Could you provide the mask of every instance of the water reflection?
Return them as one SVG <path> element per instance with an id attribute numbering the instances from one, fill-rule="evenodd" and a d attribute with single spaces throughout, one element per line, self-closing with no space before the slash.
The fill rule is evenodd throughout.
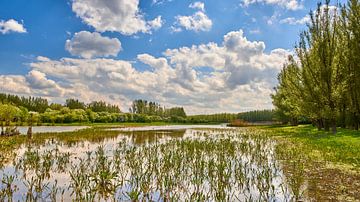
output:
<path id="1" fill-rule="evenodd" d="M 130 131 L 126 132 L 126 131 L 119 133 L 121 134 L 120 136 L 129 138 L 129 139 L 131 143 L 136 145 L 149 144 L 156 142 L 163 142 L 170 139 L 176 139 L 183 138 L 186 131 L 187 130 L 163 130 L 161 131 Z"/>
<path id="2" fill-rule="evenodd" d="M 163 201 L 172 200 L 176 201 L 186 199 L 190 201 L 242 201 L 247 200 L 290 201 L 292 196 L 282 172 L 280 164 L 274 158 L 274 142 L 264 136 L 252 132 L 233 129 L 226 129 L 208 128 L 210 129 L 144 130 L 104 131 L 92 130 L 79 132 L 75 134 L 60 134 L 47 139 L 41 136 L 20 146 L 16 151 L 16 156 L 11 163 L 6 164 L 0 172 L 0 178 L 3 182 L 0 186 L 0 201 L 8 199 L 34 201 L 50 200 L 79 201 L 104 201 L 108 200 L 131 201 Z"/>
<path id="3" fill-rule="evenodd" d="M 62 132 L 72 132 L 74 131 L 84 129 L 89 127 L 87 126 L 34 126 L 32 129 L 33 133 L 46 133 L 53 132 L 51 133 Z M 27 134 L 28 127 L 26 126 L 20 126 L 16 128 L 19 130 L 20 134 Z"/>

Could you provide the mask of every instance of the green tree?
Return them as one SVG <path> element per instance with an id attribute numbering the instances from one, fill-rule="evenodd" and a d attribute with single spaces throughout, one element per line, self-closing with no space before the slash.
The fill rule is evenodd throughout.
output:
<path id="1" fill-rule="evenodd" d="M 337 131 L 336 126 L 337 114 L 344 86 L 343 74 L 340 56 L 341 51 L 338 39 L 338 18 L 336 12 L 331 12 L 329 8 L 330 1 L 326 0 L 325 5 L 319 3 L 316 12 L 311 14 L 311 22 L 308 26 L 308 30 L 304 31 L 301 35 L 300 42 L 296 50 L 302 66 L 302 82 L 304 83 L 305 89 L 304 96 L 301 98 L 308 102 L 304 106 L 304 111 L 309 112 L 315 110 L 315 114 L 320 118 L 324 118 L 326 130 L 330 123 L 334 134 Z M 311 97 L 311 101 L 306 98 Z"/>
<path id="2" fill-rule="evenodd" d="M 341 22 L 339 38 L 341 39 L 342 51 L 342 63 L 345 67 L 344 69 L 346 81 L 346 90 L 344 93 L 344 97 L 342 101 L 342 118 L 346 120 L 346 116 L 349 116 L 348 121 L 351 127 L 355 128 L 357 130 L 359 129 L 360 115 L 360 51 L 360 2 L 357 0 L 349 0 L 347 5 L 342 6 L 341 11 Z M 346 125 L 346 121 L 343 119 L 344 125 Z"/>
<path id="3" fill-rule="evenodd" d="M 85 103 L 78 101 L 80 100 L 74 99 L 67 99 L 65 105 L 67 107 L 70 109 L 85 109 Z"/>
<path id="4" fill-rule="evenodd" d="M 16 126 L 15 127 L 11 127 L 11 122 L 16 122 L 19 118 L 21 111 L 19 108 L 8 104 L 0 104 L 0 113 L 1 127 L 2 129 L 1 134 L 4 135 L 13 135 L 18 134 L 18 132 Z M 5 125 L 5 129 L 4 131 L 4 127 Z"/>

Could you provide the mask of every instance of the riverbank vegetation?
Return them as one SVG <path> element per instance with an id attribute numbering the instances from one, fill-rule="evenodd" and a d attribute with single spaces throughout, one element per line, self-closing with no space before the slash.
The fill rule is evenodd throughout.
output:
<path id="1" fill-rule="evenodd" d="M 337 133 L 337 127 L 359 129 L 360 121 L 360 28 L 360 2 L 357 0 L 349 0 L 346 5 L 340 5 L 337 7 L 329 6 L 329 0 L 327 0 L 324 5 L 319 4 L 317 10 L 310 13 L 311 19 L 307 29 L 300 34 L 300 38 L 295 48 L 296 52 L 295 57 L 290 57 L 287 63 L 282 70 L 278 77 L 279 84 L 276 88 L 276 93 L 272 95 L 273 103 L 276 107 L 277 115 L 285 122 L 291 122 L 294 126 L 302 119 L 306 117 L 312 121 L 319 129 L 324 129 L 328 132 L 331 127 L 333 133 Z"/>

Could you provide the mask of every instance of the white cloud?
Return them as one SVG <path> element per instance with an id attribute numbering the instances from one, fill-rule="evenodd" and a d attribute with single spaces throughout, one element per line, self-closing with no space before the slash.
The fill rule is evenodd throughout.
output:
<path id="1" fill-rule="evenodd" d="M 166 3 L 164 2 L 170 2 L 174 0 L 152 0 L 152 5 L 158 5 Z"/>
<path id="2" fill-rule="evenodd" d="M 153 20 L 148 22 L 149 26 L 153 28 L 155 30 L 156 30 L 162 27 L 163 23 L 164 23 L 161 16 L 159 16 Z"/>
<path id="3" fill-rule="evenodd" d="M 140 32 L 146 33 L 150 33 L 152 29 L 158 29 L 160 24 L 157 24 L 152 21 L 146 21 L 143 15 L 139 9 L 139 0 L 108 0 L 104 1 L 96 0 L 72 0 L 72 9 L 76 14 L 79 17 L 83 20 L 83 22 L 95 28 L 97 32 L 101 32 L 110 31 L 119 32 L 125 35 L 131 35 Z"/>
<path id="4" fill-rule="evenodd" d="M 290 10 L 298 10 L 303 8 L 302 1 L 296 0 L 243 0 L 243 5 L 246 6 L 250 5 L 251 4 L 260 3 L 272 5 L 276 5 L 287 9 Z"/>
<path id="5" fill-rule="evenodd" d="M 0 33 L 5 34 L 12 32 L 22 33 L 26 33 L 27 31 L 22 24 L 13 19 L 10 19 L 6 21 L 2 20 L 0 20 Z"/>
<path id="6" fill-rule="evenodd" d="M 132 100 L 141 98 L 156 101 L 168 106 L 184 106 L 189 114 L 223 112 L 235 112 L 272 107 L 270 95 L 272 87 L 276 85 L 276 76 L 290 52 L 282 49 L 276 49 L 266 54 L 264 41 L 251 41 L 246 38 L 242 30 L 227 33 L 224 37 L 223 42 L 219 44 L 211 42 L 207 44 L 203 44 L 166 50 L 163 57 L 155 57 L 146 53 L 137 55 L 137 60 L 151 67 L 141 72 L 134 67 L 136 63 L 128 61 L 102 58 L 94 59 L 85 59 L 63 58 L 55 61 L 45 57 L 38 57 L 36 61 L 30 64 L 31 70 L 26 76 L 16 75 L 2 75 L 0 79 L 0 89 L 4 92 L 32 95 L 44 95 L 52 100 L 61 101 L 69 97 L 76 97 L 86 102 L 96 99 L 100 99 L 119 105 L 124 109 L 128 109 Z M 210 71 L 204 72 L 201 68 L 210 68 Z"/>
<path id="7" fill-rule="evenodd" d="M 176 69 L 178 78 L 174 79 L 184 86 L 184 88 L 195 89 L 198 84 L 199 86 L 197 72 L 194 73 L 194 67 L 212 67 L 216 72 L 221 72 L 225 88 L 234 89 L 242 85 L 246 85 L 255 82 L 264 81 L 272 83 L 274 85 L 276 81 L 276 75 L 289 52 L 285 50 L 279 49 L 274 50 L 268 54 L 264 53 L 265 47 L 264 42 L 250 41 L 245 37 L 243 32 L 243 30 L 230 32 L 224 36 L 223 46 L 214 43 L 210 43 L 206 45 L 192 46 L 191 48 L 185 47 L 177 49 L 167 50 L 165 54 Z"/>
<path id="8" fill-rule="evenodd" d="M 212 20 L 208 18 L 208 17 L 205 13 L 201 11 L 197 11 L 196 13 L 190 16 L 176 16 L 176 20 L 177 20 L 176 24 L 179 26 L 183 27 L 187 30 L 191 30 L 196 32 L 205 31 L 210 31 L 212 27 Z"/>
<path id="9" fill-rule="evenodd" d="M 179 15 L 175 17 L 176 21 L 173 26 L 171 26 L 172 33 L 173 32 L 178 32 L 182 31 L 182 28 L 185 28 L 187 30 L 191 30 L 196 32 L 205 31 L 210 31 L 212 27 L 212 21 L 205 13 L 205 4 L 201 2 L 195 2 L 191 4 L 190 3 L 189 7 L 194 9 L 198 9 L 200 11 L 195 12 L 193 15 L 189 16 L 183 16 Z"/>
<path id="10" fill-rule="evenodd" d="M 179 27 L 173 26 L 170 27 L 171 33 L 175 33 L 180 32 L 183 30 Z"/>
<path id="11" fill-rule="evenodd" d="M 41 72 L 36 70 L 32 70 L 27 74 L 26 79 L 29 83 L 32 88 L 37 89 L 42 89 L 58 87 L 57 86 L 55 82 L 55 81 L 47 79 L 45 74 Z"/>
<path id="12" fill-rule="evenodd" d="M 31 70 L 26 76 L 25 78 L 28 83 L 29 88 L 35 93 L 42 96 L 45 95 L 55 97 L 60 97 L 64 94 L 64 89 L 61 87 L 54 81 L 47 78 L 46 74 L 37 70 Z"/>
<path id="13" fill-rule="evenodd" d="M 20 75 L 0 75 L 0 91 L 3 92 L 13 93 L 22 94 L 30 94 L 31 92 L 31 90 L 28 85 L 24 76 Z"/>
<path id="14" fill-rule="evenodd" d="M 280 21 L 281 24 L 299 25 L 303 25 L 309 23 L 311 20 L 309 15 L 306 15 L 306 16 L 300 19 L 297 19 L 293 17 L 286 18 L 281 20 Z"/>
<path id="15" fill-rule="evenodd" d="M 202 11 L 205 11 L 205 4 L 202 2 L 195 2 L 191 4 L 190 3 L 189 8 L 198 9 Z"/>
<path id="16" fill-rule="evenodd" d="M 103 57 L 116 56 L 122 48 L 120 41 L 116 38 L 103 37 L 97 32 L 92 33 L 87 31 L 82 31 L 75 34 L 71 40 L 67 40 L 64 48 L 72 54 L 70 55 L 79 56 L 86 58 Z"/>
<path id="17" fill-rule="evenodd" d="M 293 17 L 290 17 L 280 20 L 281 25 L 282 24 L 299 25 L 303 25 L 311 22 L 311 18 L 310 15 L 307 15 L 300 19 L 297 19 Z M 334 16 L 338 15 L 338 8 L 335 6 L 329 6 L 328 9 L 329 15 L 332 17 L 336 17 Z M 325 12 L 326 5 L 322 5 L 320 8 L 320 13 L 322 16 Z M 317 11 L 315 11 L 314 10 L 313 15 L 316 16 Z"/>

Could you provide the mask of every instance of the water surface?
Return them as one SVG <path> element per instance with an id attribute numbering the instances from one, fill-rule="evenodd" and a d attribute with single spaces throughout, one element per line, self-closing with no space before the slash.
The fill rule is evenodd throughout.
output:
<path id="1" fill-rule="evenodd" d="M 83 129 L 88 128 L 88 126 L 34 126 L 32 129 L 33 133 L 48 133 L 55 132 L 53 133 L 60 132 L 70 132 Z M 21 127 L 16 127 L 18 128 L 20 133 L 22 134 L 26 134 L 28 129 L 28 127 L 26 126 L 19 126 Z"/>
<path id="2" fill-rule="evenodd" d="M 289 186 L 283 174 L 281 164 L 276 160 L 274 149 L 275 142 L 268 138 L 249 129 L 233 129 L 222 126 L 163 126 L 155 127 L 123 128 L 116 131 L 87 130 L 76 132 L 72 135 L 57 138 L 41 139 L 41 141 L 32 140 L 22 145 L 15 151 L 14 160 L 4 165 L 0 172 L 0 179 L 4 180 L 0 187 L 0 201 L 10 198 L 16 200 L 66 200 L 104 201 L 113 200 L 122 201 L 137 200 L 160 201 L 168 200 L 243 201 L 248 200 L 291 201 L 292 195 Z M 86 135 L 87 139 L 70 139 L 76 136 Z M 10 186 L 13 193 L 6 192 Z"/>

